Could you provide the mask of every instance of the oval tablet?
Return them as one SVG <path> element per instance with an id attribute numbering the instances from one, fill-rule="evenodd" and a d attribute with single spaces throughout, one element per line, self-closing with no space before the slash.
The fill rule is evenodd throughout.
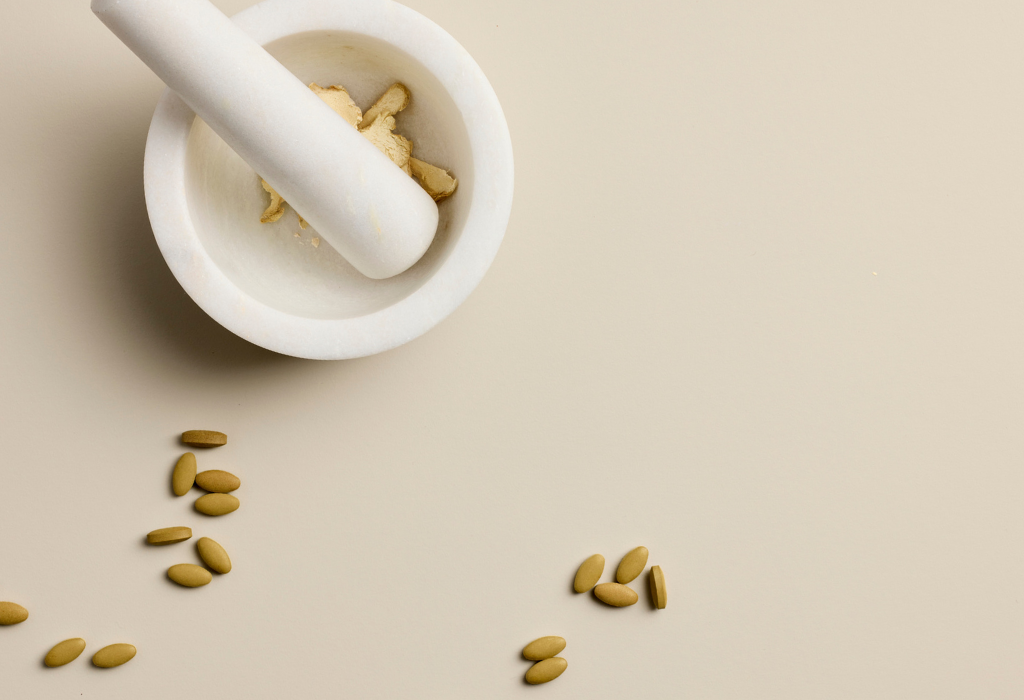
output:
<path id="1" fill-rule="evenodd" d="M 192 488 L 197 474 L 197 463 L 195 455 L 189 451 L 183 455 L 178 461 L 172 473 L 172 487 L 173 491 L 176 496 L 183 496 Z"/>
<path id="2" fill-rule="evenodd" d="M 28 611 L 22 606 L 12 602 L 0 602 L 0 625 L 12 625 L 20 623 L 26 620 L 29 615 Z"/>
<path id="3" fill-rule="evenodd" d="M 195 484 L 204 490 L 217 493 L 226 493 L 240 488 L 240 479 L 236 476 L 226 471 L 218 470 L 208 470 L 198 474 L 195 479 Z"/>
<path id="4" fill-rule="evenodd" d="M 229 557 L 225 549 L 217 542 L 207 537 L 203 537 L 198 540 L 197 545 L 197 549 L 201 558 L 208 567 L 219 574 L 225 574 L 231 571 L 232 565 Z"/>
<path id="5" fill-rule="evenodd" d="M 634 549 L 625 555 L 618 566 L 616 573 L 616 581 L 621 584 L 626 584 L 637 578 L 642 572 L 646 565 L 648 559 L 649 553 L 646 547 L 641 546 Z"/>
<path id="6" fill-rule="evenodd" d="M 539 684 L 548 682 L 557 678 L 567 669 L 567 661 L 561 657 L 555 657 L 543 660 L 536 663 L 527 671 L 525 678 L 526 682 L 532 684 Z"/>
<path id="7" fill-rule="evenodd" d="M 192 538 L 192 531 L 190 527 L 172 527 L 155 530 L 147 534 L 147 542 L 152 545 L 164 545 L 178 543 Z"/>
<path id="8" fill-rule="evenodd" d="M 555 656 L 565 649 L 566 645 L 566 640 L 559 636 L 546 636 L 537 639 L 527 645 L 523 650 L 522 654 L 525 659 L 536 661 L 547 659 Z"/>
<path id="9" fill-rule="evenodd" d="M 78 658 L 86 647 L 86 643 L 84 639 L 78 638 L 72 638 L 63 641 L 54 646 L 48 653 L 44 660 L 44 664 L 48 667 L 57 667 L 65 665 Z"/>
<path id="10" fill-rule="evenodd" d="M 222 446 L 226 444 L 227 438 L 226 434 L 217 431 L 201 430 L 189 430 L 182 433 L 182 442 L 188 445 L 196 447 L 211 447 Z"/>
<path id="11" fill-rule="evenodd" d="M 92 664 L 100 668 L 113 668 L 124 664 L 134 658 L 137 652 L 136 647 L 130 644 L 120 643 L 107 646 L 101 649 L 94 654 L 92 658 Z"/>
<path id="12" fill-rule="evenodd" d="M 173 581 L 181 586 L 190 587 L 198 587 L 206 585 L 212 581 L 212 574 L 206 569 L 200 566 L 193 564 L 178 564 L 169 568 L 166 575 Z"/>
<path id="13" fill-rule="evenodd" d="M 607 604 L 616 607 L 623 607 L 635 604 L 638 600 L 638 594 L 630 588 L 622 584 L 614 583 L 604 583 L 597 585 L 594 589 L 594 594 L 598 599 Z"/>
<path id="14" fill-rule="evenodd" d="M 667 602 L 667 590 L 664 575 L 660 566 L 655 565 L 651 567 L 650 576 L 650 584 L 652 599 L 657 609 L 662 609 L 666 608 Z"/>
<path id="15" fill-rule="evenodd" d="M 592 589 L 597 583 L 602 575 L 605 564 L 605 558 L 600 554 L 594 554 L 583 562 L 578 569 L 574 582 L 574 590 L 578 593 L 583 593 Z"/>
<path id="16" fill-rule="evenodd" d="M 238 499 L 230 494 L 210 493 L 199 498 L 195 503 L 195 509 L 204 514 L 212 516 L 218 516 L 230 513 L 238 509 L 240 503 Z"/>

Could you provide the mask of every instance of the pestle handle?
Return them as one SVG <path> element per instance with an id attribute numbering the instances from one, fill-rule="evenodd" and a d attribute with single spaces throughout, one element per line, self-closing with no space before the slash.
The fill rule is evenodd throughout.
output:
<path id="1" fill-rule="evenodd" d="M 364 275 L 376 279 L 391 277 L 409 268 L 426 252 L 436 232 L 438 217 L 437 205 L 422 188 L 315 95 L 302 82 L 207 0 L 92 0 L 92 11 L 235 151 L 290 203 L 333 247 Z"/>

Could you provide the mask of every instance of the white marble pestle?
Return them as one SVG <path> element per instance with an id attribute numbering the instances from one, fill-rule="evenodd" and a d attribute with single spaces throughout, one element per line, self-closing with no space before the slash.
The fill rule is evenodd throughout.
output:
<path id="1" fill-rule="evenodd" d="M 438 225 L 438 207 L 422 188 L 307 88 L 304 84 L 207 0 L 92 0 L 92 10 L 116 35 L 202 118 L 233 150 L 275 188 L 340 254 L 365 276 L 379 280 L 397 275 L 412 266 L 428 250 Z"/>

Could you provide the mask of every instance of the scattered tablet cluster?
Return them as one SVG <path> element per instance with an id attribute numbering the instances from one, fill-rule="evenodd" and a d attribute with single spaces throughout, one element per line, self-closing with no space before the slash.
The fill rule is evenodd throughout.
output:
<path id="1" fill-rule="evenodd" d="M 627 585 L 640 576 L 647 564 L 649 553 L 646 547 L 640 546 L 627 553 L 622 559 L 616 571 L 615 582 L 598 583 L 604 571 L 605 559 L 602 554 L 595 554 L 588 558 L 579 566 L 574 581 L 575 593 L 584 593 L 593 590 L 595 597 L 602 602 L 613 607 L 626 607 L 638 603 L 638 593 Z M 534 640 L 523 649 L 523 658 L 535 662 L 526 673 L 525 681 L 533 685 L 546 683 L 559 677 L 568 667 L 567 660 L 557 655 L 566 647 L 566 640 L 559 636 L 546 636 Z M 651 566 L 649 577 L 652 603 L 656 609 L 664 609 L 667 605 L 667 592 L 664 574 L 660 566 Z"/>
<path id="2" fill-rule="evenodd" d="M 197 473 L 197 459 L 190 451 L 179 459 L 172 473 L 172 488 L 175 496 L 184 496 L 194 485 L 208 492 L 195 501 L 195 509 L 201 513 L 212 516 L 223 515 L 238 510 L 239 500 L 229 493 L 239 488 L 240 479 L 227 471 L 213 470 Z M 167 574 L 172 581 L 186 587 L 204 586 L 212 580 L 211 570 L 219 574 L 230 573 L 232 566 L 229 556 L 222 546 L 207 536 L 197 540 L 197 552 L 207 568 L 193 564 L 180 564 L 170 567 Z M 116 643 L 101 648 L 92 656 L 92 663 L 98 668 L 111 668 L 123 665 L 136 656 L 137 647 L 126 643 Z M 69 664 L 82 654 L 88 644 L 81 638 L 70 638 L 58 643 L 49 650 L 44 659 L 45 666 L 53 668 Z M 177 526 L 154 530 L 147 535 L 147 542 L 151 545 L 162 546 L 181 542 L 192 538 L 191 527 Z M 182 441 L 192 447 L 215 447 L 225 445 L 228 437 L 223 433 L 203 430 L 193 430 L 182 433 Z M 18 625 L 28 619 L 29 611 L 21 605 L 13 602 L 0 602 L 0 626 Z"/>
<path id="3" fill-rule="evenodd" d="M 197 499 L 194 506 L 197 511 L 209 516 L 220 516 L 236 511 L 240 504 L 239 499 L 230 493 L 241 487 L 240 479 L 230 472 L 219 470 L 199 471 L 195 453 L 187 452 L 178 461 L 172 473 L 172 489 L 176 497 L 185 496 L 195 485 L 208 492 Z M 208 585 L 213 579 L 212 573 L 227 574 L 232 568 L 230 557 L 222 546 L 211 538 L 203 537 L 197 541 L 197 551 L 205 567 L 191 563 L 176 564 L 168 569 L 167 577 L 181 586 L 193 588 Z M 191 430 L 182 434 L 182 441 L 189 446 L 200 448 L 211 448 L 225 445 L 228 437 L 222 432 L 203 430 Z M 152 545 L 160 546 L 178 543 L 190 539 L 193 533 L 190 527 L 176 526 L 154 530 L 147 535 L 147 542 Z"/>

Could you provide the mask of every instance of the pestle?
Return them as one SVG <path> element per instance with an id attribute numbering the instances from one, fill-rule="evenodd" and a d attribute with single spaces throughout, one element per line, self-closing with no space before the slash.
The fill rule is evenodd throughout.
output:
<path id="1" fill-rule="evenodd" d="M 248 164 L 291 204 L 342 255 L 365 276 L 379 280 L 399 274 L 413 265 L 428 249 L 438 226 L 438 209 L 430 195 L 315 95 L 294 75 L 207 0 L 92 0 L 92 11 Z"/>

